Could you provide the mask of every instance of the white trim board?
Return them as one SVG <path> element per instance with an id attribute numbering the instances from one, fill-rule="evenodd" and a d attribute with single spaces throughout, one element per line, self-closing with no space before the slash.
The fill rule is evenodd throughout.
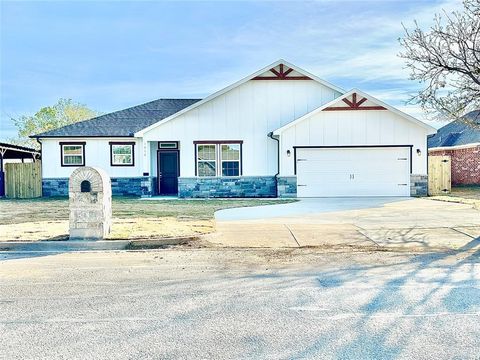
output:
<path id="1" fill-rule="evenodd" d="M 30 151 L 28 150 L 15 148 L 7 146 L 0 146 L 0 147 L 2 154 L 2 155 L 8 150 L 22 152 L 32 154 L 40 155 L 41 153 L 40 151 L 34 150 Z M 6 160 L 8 159 L 3 159 Z"/>
<path id="2" fill-rule="evenodd" d="M 325 104 L 315 109 L 301 117 L 273 131 L 273 135 L 280 135 L 283 131 L 314 115 L 335 104 L 345 98 L 352 95 L 354 92 L 366 98 L 370 101 L 380 106 L 384 107 L 388 110 L 430 131 L 429 134 L 435 134 L 437 131 L 437 129 L 399 110 L 394 107 L 389 105 L 374 97 L 358 89 L 354 88 L 328 103 Z"/>
<path id="3" fill-rule="evenodd" d="M 468 144 L 452 146 L 435 147 L 431 148 L 428 149 L 429 152 L 432 151 L 454 150 L 459 149 L 465 149 L 477 147 L 480 147 L 480 143 L 470 143 Z"/>
<path id="4" fill-rule="evenodd" d="M 157 122 L 139 131 L 134 134 L 135 137 L 143 137 L 145 133 L 159 126 L 164 124 L 185 113 L 200 106 L 205 103 L 218 97 L 233 89 L 258 76 L 281 64 L 283 64 L 299 73 L 300 73 L 335 91 L 339 92 L 340 94 L 344 94 L 345 90 L 330 83 L 282 59 L 280 59 L 275 62 L 265 67 L 225 88 L 224 88 L 197 102 L 164 119 Z"/>

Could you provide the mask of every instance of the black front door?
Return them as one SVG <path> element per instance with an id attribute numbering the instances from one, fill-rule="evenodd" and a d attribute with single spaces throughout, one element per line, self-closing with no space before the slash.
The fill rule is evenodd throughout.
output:
<path id="1" fill-rule="evenodd" d="M 168 151 L 164 150 L 158 152 L 158 173 L 159 195 L 174 195 L 178 194 L 179 159 L 179 155 L 177 150 Z"/>

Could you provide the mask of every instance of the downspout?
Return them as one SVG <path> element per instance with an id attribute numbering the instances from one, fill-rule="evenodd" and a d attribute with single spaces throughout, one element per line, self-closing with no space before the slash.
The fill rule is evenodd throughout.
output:
<path id="1" fill-rule="evenodd" d="M 40 158 L 42 154 L 42 142 L 38 139 L 40 138 L 35 138 L 35 139 L 40 146 Z M 32 154 L 33 156 L 34 162 L 36 161 L 35 156 L 36 155 Z"/>
<path id="2" fill-rule="evenodd" d="M 268 137 L 277 142 L 277 171 L 274 177 L 275 179 L 275 197 L 278 197 L 278 177 L 280 169 L 280 146 L 279 139 L 273 137 L 273 132 L 269 132 L 267 135 Z"/>
<path id="3" fill-rule="evenodd" d="M 5 175 L 3 169 L 4 164 L 3 163 L 3 159 L 5 152 L 6 154 L 6 149 L 0 149 L 0 197 L 5 197 Z"/>
<path id="4" fill-rule="evenodd" d="M 43 198 L 43 161 L 41 163 L 40 169 L 41 181 L 41 195 Z M 37 160 L 43 160 L 42 157 L 42 142 L 40 141 L 38 137 L 35 138 L 35 139 L 40 146 L 40 152 L 39 159 Z M 33 154 L 34 162 L 38 161 L 35 159 L 35 154 Z"/>

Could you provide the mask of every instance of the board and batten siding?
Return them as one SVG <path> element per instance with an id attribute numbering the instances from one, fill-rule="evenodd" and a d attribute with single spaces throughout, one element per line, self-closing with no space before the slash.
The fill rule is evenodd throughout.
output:
<path id="1" fill-rule="evenodd" d="M 45 138 L 41 140 L 42 144 L 42 178 L 68 178 L 77 167 L 61 167 L 61 161 L 60 142 L 85 142 L 85 166 L 98 167 L 106 171 L 110 177 L 114 178 L 121 177 L 137 177 L 142 176 L 143 154 L 142 140 L 137 138 L 127 138 L 59 138 L 51 139 Z M 134 166 L 111 166 L 110 159 L 110 142 L 135 142 L 134 151 Z"/>
<path id="2" fill-rule="evenodd" d="M 255 176 L 274 175 L 277 171 L 277 146 L 276 142 L 268 138 L 267 134 L 341 95 L 340 93 L 312 80 L 285 81 L 251 80 L 169 121 L 159 125 L 145 133 L 143 138 L 145 143 L 152 141 L 180 141 L 180 171 L 181 177 L 195 177 L 194 141 L 205 140 L 243 140 L 243 176 Z M 144 172 L 156 173 L 156 146 L 145 145 L 145 151 L 150 154 L 144 163 Z"/>
<path id="3" fill-rule="evenodd" d="M 356 111 L 321 111 L 283 131 L 280 137 L 280 176 L 294 176 L 294 146 L 331 146 L 354 145 L 413 145 L 412 156 L 412 174 L 427 174 L 427 138 L 428 130 L 407 120 L 400 116 L 388 110 L 358 110 Z M 291 150 L 291 157 L 287 156 L 287 150 Z M 420 149 L 421 155 L 417 154 L 416 149 Z"/>

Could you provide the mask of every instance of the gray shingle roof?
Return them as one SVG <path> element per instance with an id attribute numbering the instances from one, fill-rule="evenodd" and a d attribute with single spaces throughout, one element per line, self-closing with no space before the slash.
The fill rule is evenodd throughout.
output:
<path id="1" fill-rule="evenodd" d="M 32 136 L 33 137 L 95 137 L 99 136 L 112 137 L 124 137 L 133 136 L 134 133 L 143 129 L 199 101 L 201 99 L 159 99 L 147 103 L 103 115 L 90 119 Z"/>
<path id="2" fill-rule="evenodd" d="M 462 119 L 453 121 L 439 129 L 436 134 L 428 138 L 428 148 L 453 146 L 464 145 L 472 143 L 480 143 L 480 110 L 475 110 L 465 115 Z"/>

